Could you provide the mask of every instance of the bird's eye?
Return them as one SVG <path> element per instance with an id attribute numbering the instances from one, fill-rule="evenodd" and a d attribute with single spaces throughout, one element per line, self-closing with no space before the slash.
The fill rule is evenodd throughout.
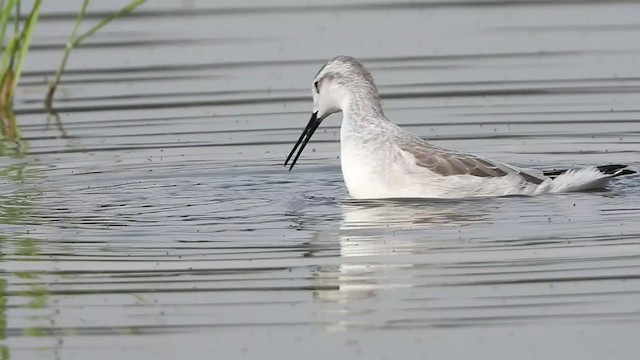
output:
<path id="1" fill-rule="evenodd" d="M 317 94 L 318 92 L 319 94 L 319 81 L 316 81 L 314 84 L 314 86 Z"/>

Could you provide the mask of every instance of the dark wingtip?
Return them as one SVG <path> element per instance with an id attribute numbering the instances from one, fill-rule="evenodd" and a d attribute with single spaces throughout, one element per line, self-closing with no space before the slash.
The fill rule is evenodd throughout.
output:
<path id="1" fill-rule="evenodd" d="M 637 172 L 634 170 L 628 169 L 628 165 L 624 164 L 612 164 L 610 165 L 603 165 L 595 167 L 602 173 L 608 175 L 612 177 L 616 177 L 634 174 Z M 553 169 L 555 170 L 544 171 L 543 174 L 548 177 L 552 178 L 552 179 L 566 172 L 569 169 L 563 169 L 559 170 Z"/>
<path id="2" fill-rule="evenodd" d="M 597 169 L 601 172 L 608 175 L 615 177 L 634 174 L 637 172 L 628 168 L 628 165 L 624 164 L 613 164 L 609 165 L 598 166 Z"/>
<path id="3" fill-rule="evenodd" d="M 636 171 L 628 169 L 623 169 L 625 170 L 622 170 L 618 173 L 613 176 L 622 176 L 636 174 Z"/>

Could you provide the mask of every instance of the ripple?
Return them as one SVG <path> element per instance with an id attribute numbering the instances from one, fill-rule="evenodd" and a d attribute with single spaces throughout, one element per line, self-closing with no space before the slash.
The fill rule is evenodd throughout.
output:
<path id="1" fill-rule="evenodd" d="M 363 59 L 378 82 L 388 114 L 396 123 L 440 145 L 538 169 L 616 163 L 639 167 L 640 119 L 636 1 L 505 1 L 296 3 L 219 5 L 157 1 L 112 24 L 74 52 L 54 103 L 59 117 L 46 119 L 41 92 L 58 61 L 52 54 L 63 45 L 77 10 L 70 6 L 45 7 L 15 104 L 25 142 L 17 155 L 7 143 L 0 164 L 0 350 L 6 358 L 141 358 L 180 357 L 187 345 L 197 359 L 215 353 L 230 358 L 270 355 L 283 358 L 299 353 L 340 358 L 390 358 L 407 349 L 423 358 L 623 358 L 633 353 L 638 319 L 640 252 L 640 175 L 617 180 L 604 192 L 464 200 L 407 199 L 380 201 L 349 200 L 340 172 L 339 116 L 327 118 L 292 173 L 281 166 L 311 110 L 310 77 L 327 58 L 345 51 Z M 101 18 L 112 10 L 105 2 L 89 12 L 89 19 Z"/>

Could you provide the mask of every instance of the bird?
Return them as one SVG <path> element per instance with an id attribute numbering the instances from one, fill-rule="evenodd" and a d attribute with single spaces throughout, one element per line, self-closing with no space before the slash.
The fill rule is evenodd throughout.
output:
<path id="1" fill-rule="evenodd" d="M 342 112 L 342 120 L 340 130 L 340 157 L 342 173 L 349 195 L 355 199 L 420 198 L 452 198 L 487 197 L 513 195 L 535 195 L 550 193 L 596 190 L 605 188 L 612 178 L 635 173 L 628 165 L 618 164 L 546 171 L 520 167 L 474 155 L 433 145 L 426 140 L 405 130 L 388 119 L 383 110 L 379 93 L 371 73 L 356 59 L 349 56 L 337 56 L 325 63 L 313 79 L 312 85 L 313 109 L 311 117 L 284 163 L 291 171 L 312 136 L 323 120 L 333 113 Z"/>

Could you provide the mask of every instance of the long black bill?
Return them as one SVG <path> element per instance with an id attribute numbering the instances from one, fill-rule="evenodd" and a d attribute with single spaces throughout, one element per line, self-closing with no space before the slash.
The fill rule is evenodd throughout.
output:
<path id="1" fill-rule="evenodd" d="M 300 145 L 300 147 L 290 166 L 289 171 L 291 171 L 309 140 L 318 127 L 322 121 L 322 119 L 318 119 L 317 112 L 314 112 L 304 130 L 290 153 L 285 161 L 284 166 L 288 166 L 287 165 L 289 161 L 296 150 Z"/>

